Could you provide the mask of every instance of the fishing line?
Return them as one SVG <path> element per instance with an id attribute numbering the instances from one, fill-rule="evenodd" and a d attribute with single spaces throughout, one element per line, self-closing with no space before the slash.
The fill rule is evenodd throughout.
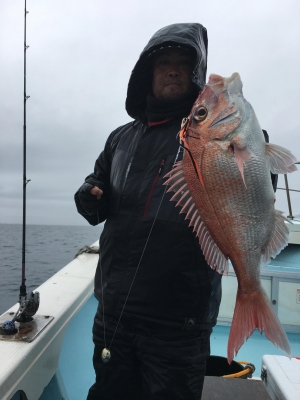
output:
<path id="1" fill-rule="evenodd" d="M 104 307 L 103 296 L 102 269 L 100 251 L 99 254 L 100 260 L 99 264 L 101 272 L 102 299 L 103 321 L 104 339 L 105 347 L 102 351 L 101 357 L 103 362 L 108 362 L 111 357 L 111 353 L 110 350 L 120 323 L 121 318 L 122 316 L 128 299 L 134 282 L 139 268 L 141 263 L 148 243 L 155 223 L 164 197 L 167 190 L 167 186 L 166 186 L 162 196 L 151 227 L 145 244 L 139 261 L 131 283 L 128 293 L 125 300 L 115 329 L 112 337 L 111 342 L 107 350 L 106 346 L 105 331 Z M 179 146 L 175 159 L 173 163 L 173 168 L 177 160 L 182 146 Z M 99 249 L 100 247 L 100 238 L 99 240 Z M 97 209 L 97 217 L 98 215 L 98 207 Z M 98 218 L 98 224 L 99 222 L 99 216 Z"/>
<path id="2" fill-rule="evenodd" d="M 186 150 L 191 160 L 196 174 L 199 180 L 203 185 L 204 186 L 200 171 L 198 169 L 196 163 L 192 154 L 189 148 L 185 146 L 184 145 L 182 140 L 180 138 L 180 146 L 185 150 Z M 182 136 L 183 138 L 190 137 L 194 138 L 195 139 L 200 140 L 200 137 L 196 137 L 189 134 L 189 131 L 197 132 L 191 128 L 188 128 L 189 122 L 189 118 L 184 118 L 182 122 L 181 129 L 181 130 L 178 134 L 179 136 L 182 130 L 184 130 L 184 132 Z"/>

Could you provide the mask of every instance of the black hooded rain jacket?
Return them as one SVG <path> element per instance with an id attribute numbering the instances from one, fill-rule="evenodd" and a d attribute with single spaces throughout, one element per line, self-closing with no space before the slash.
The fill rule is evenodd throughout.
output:
<path id="1" fill-rule="evenodd" d="M 85 183 L 74 196 L 78 211 L 90 224 L 95 225 L 106 220 L 100 240 L 100 252 L 103 281 L 101 286 L 101 273 L 99 265 L 95 277 L 95 295 L 98 300 L 102 300 L 102 285 L 106 317 L 118 318 L 128 295 L 124 313 L 142 318 L 151 319 L 184 325 L 185 321 L 190 318 L 205 328 L 210 329 L 216 322 L 221 296 L 221 276 L 208 266 L 201 251 L 198 240 L 185 217 L 170 199 L 172 195 L 165 192 L 164 177 L 171 169 L 176 159 L 182 159 L 182 154 L 177 137 L 183 115 L 168 122 L 157 126 L 148 126 L 145 115 L 146 97 L 151 89 L 151 80 L 149 55 L 164 46 L 181 46 L 190 49 L 194 54 L 195 64 L 191 79 L 200 91 L 205 84 L 207 49 L 207 37 L 205 28 L 196 23 L 173 24 L 160 30 L 149 41 L 133 70 L 129 81 L 126 105 L 127 112 L 135 120 L 111 132 L 104 149 L 96 162 L 94 172 L 86 178 Z M 104 191 L 100 202 L 90 192 L 92 186 L 97 186 Z"/>

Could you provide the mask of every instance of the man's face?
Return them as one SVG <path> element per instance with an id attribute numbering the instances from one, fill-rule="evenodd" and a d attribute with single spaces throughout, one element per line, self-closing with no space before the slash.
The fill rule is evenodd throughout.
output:
<path id="1" fill-rule="evenodd" d="M 190 77 L 190 73 L 192 72 L 193 64 L 193 58 L 191 54 L 188 50 L 178 48 L 168 48 L 160 51 L 156 54 L 153 63 L 153 73 L 152 88 L 153 96 L 157 99 L 169 102 L 179 101 L 192 91 L 192 83 Z"/>

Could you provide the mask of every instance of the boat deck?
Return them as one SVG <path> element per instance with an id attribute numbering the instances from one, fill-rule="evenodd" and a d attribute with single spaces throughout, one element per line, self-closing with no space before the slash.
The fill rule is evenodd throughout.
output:
<path id="1" fill-rule="evenodd" d="M 40 398 L 40 400 L 47 400 L 55 398 L 55 393 L 61 393 L 65 399 L 82 400 L 86 395 L 90 386 L 94 383 L 95 376 L 92 363 L 93 347 L 91 336 L 92 324 L 97 305 L 97 300 L 92 296 L 81 311 L 76 315 L 69 325 L 65 336 L 59 361 L 59 367 L 56 374 L 52 379 Z M 248 341 L 243 345 L 235 359 L 240 360 L 247 361 L 255 365 L 256 369 L 254 376 L 260 377 L 261 370 L 262 356 L 266 354 L 275 354 L 282 355 L 282 352 L 278 349 L 262 335 L 256 330 Z M 211 354 L 226 357 L 227 344 L 230 327 L 217 325 L 214 330 L 211 336 Z M 300 356 L 300 338 L 299 334 L 288 334 L 293 356 Z M 80 382 L 80 385 L 73 383 Z"/>
<path id="2" fill-rule="evenodd" d="M 272 259 L 269 265 L 262 269 L 265 270 L 271 269 L 280 271 L 284 272 L 299 273 L 300 275 L 300 256 L 299 245 L 295 244 L 289 244 L 286 248 L 281 251 L 276 257 L 276 259 Z"/>
<path id="3" fill-rule="evenodd" d="M 20 396 L 18 390 L 33 391 L 32 387 L 25 384 L 38 376 L 43 379 L 38 379 L 39 387 L 34 387 L 36 393 L 28 398 L 43 400 L 61 399 L 70 400 L 80 400 L 85 399 L 89 388 L 94 382 L 95 376 L 92 363 L 93 350 L 92 335 L 92 325 L 98 302 L 92 294 L 94 275 L 97 262 L 97 254 L 82 254 L 38 288 L 43 300 L 40 307 L 41 315 L 49 315 L 55 317 L 49 327 L 39 334 L 36 340 L 29 344 L 1 342 L 1 351 L 6 351 L 9 355 L 14 350 L 13 371 L 21 369 L 22 375 L 19 381 L 7 374 L 7 365 L 2 369 L 2 373 L 5 378 L 1 387 L 2 392 L 11 396 L 0 397 L 9 400 L 19 400 Z M 293 356 L 300 357 L 300 259 L 299 246 L 290 244 L 277 258 L 273 263 L 262 269 L 262 281 L 275 310 L 288 334 Z M 235 298 L 237 284 L 235 275 L 232 269 L 228 277 L 222 278 L 223 294 L 222 307 L 224 325 L 218 325 L 214 328 L 211 338 L 211 354 L 226 357 L 228 339 Z M 260 377 L 262 360 L 263 355 L 282 355 L 284 354 L 256 330 L 241 348 L 235 360 L 246 361 L 255 365 L 254 377 Z M 235 399 L 246 399 L 242 396 Z M 16 311 L 16 305 L 11 310 Z M 227 396 L 218 398 L 231 398 Z"/>

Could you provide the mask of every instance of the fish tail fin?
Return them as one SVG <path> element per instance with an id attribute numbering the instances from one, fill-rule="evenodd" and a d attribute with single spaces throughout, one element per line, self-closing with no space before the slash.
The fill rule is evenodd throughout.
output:
<path id="1" fill-rule="evenodd" d="M 237 293 L 236 304 L 230 332 L 229 336 L 227 354 L 228 363 L 230 364 L 240 348 L 243 345 L 244 341 L 248 339 L 256 328 L 262 333 L 263 329 L 266 336 L 275 346 L 280 348 L 288 357 L 291 357 L 291 349 L 286 334 L 272 308 L 268 298 L 262 287 L 260 289 L 252 293 L 242 293 L 239 289 Z"/>

